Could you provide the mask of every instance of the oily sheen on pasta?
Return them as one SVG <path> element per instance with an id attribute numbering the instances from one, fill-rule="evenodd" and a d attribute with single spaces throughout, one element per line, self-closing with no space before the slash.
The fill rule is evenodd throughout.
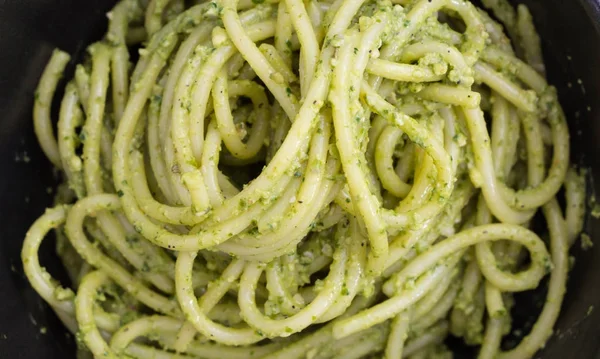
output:
<path id="1" fill-rule="evenodd" d="M 478 348 L 478 358 L 529 358 L 547 342 L 560 309 L 568 271 L 568 250 L 583 227 L 585 186 L 584 175 L 569 165 L 569 131 L 554 88 L 547 84 L 539 39 L 526 6 L 513 7 L 504 0 L 483 0 L 486 11 L 465 0 L 217 0 L 206 2 L 175 0 L 121 0 L 109 14 L 108 34 L 88 48 L 88 55 L 69 78 L 61 100 L 56 131 L 50 115 L 58 80 L 67 67 L 69 56 L 58 50 L 52 56 L 35 94 L 34 125 L 43 151 L 64 176 L 54 205 L 32 225 L 23 244 L 22 261 L 30 283 L 78 338 L 80 354 L 103 358 L 450 358 L 452 354 L 444 343 L 449 333 Z M 502 338 L 510 332 L 513 294 L 538 287 L 549 276 L 547 298 L 536 324 L 515 348 L 501 348 Z M 38 262 L 39 245 L 52 228 L 56 234 L 56 249 L 71 279 L 70 287 L 59 284 Z M 543 224 L 537 234 L 529 229 L 537 211 Z M 564 186 L 565 207 L 555 198 Z"/>

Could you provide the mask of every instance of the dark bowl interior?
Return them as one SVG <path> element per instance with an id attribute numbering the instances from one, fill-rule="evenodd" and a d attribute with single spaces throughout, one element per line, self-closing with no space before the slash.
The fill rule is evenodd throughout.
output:
<path id="1" fill-rule="evenodd" d="M 102 36 L 106 26 L 105 13 L 114 5 L 114 0 L 5 0 L 0 2 L 0 215 L 2 232 L 0 238 L 0 358 L 62 358 L 74 356 L 74 341 L 50 309 L 30 287 L 22 271 L 20 252 L 22 240 L 28 227 L 52 202 L 51 190 L 56 180 L 51 167 L 42 154 L 33 135 L 31 112 L 34 88 L 53 49 L 58 47 L 71 53 L 75 60 L 81 59 L 86 45 Z M 600 68 L 597 64 L 600 59 L 600 4 L 595 0 L 524 0 L 530 6 L 542 40 L 551 83 L 557 86 L 571 128 L 573 161 L 591 168 L 589 179 L 600 177 L 600 162 L 593 159 L 600 157 L 600 144 L 594 140 L 600 133 Z M 572 250 L 577 259 L 569 280 L 567 296 L 554 335 L 543 351 L 536 356 L 542 358 L 598 358 L 600 343 L 596 329 L 600 322 L 600 269 L 600 245 L 583 252 L 577 243 Z M 517 322 L 525 326 L 532 313 L 537 312 L 535 294 L 520 295 Z M 54 274 L 63 270 L 53 254 L 52 244 L 46 244 L 41 251 L 42 263 Z M 585 231 L 593 238 L 600 238 L 600 220 L 589 217 Z M 597 191 L 600 180 L 590 190 L 590 196 Z"/>

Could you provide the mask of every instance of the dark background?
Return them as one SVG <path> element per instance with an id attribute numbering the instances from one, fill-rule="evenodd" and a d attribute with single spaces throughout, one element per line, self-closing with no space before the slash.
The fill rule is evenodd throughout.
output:
<path id="1" fill-rule="evenodd" d="M 34 137 L 31 116 L 33 92 L 52 50 L 57 47 L 69 52 L 75 60 L 81 59 L 86 45 L 102 36 L 106 26 L 105 14 L 115 2 L 111 0 L 0 0 L 0 307 L 0 358 L 74 358 L 74 340 L 64 329 L 53 313 L 31 288 L 23 275 L 20 254 L 22 240 L 27 229 L 51 202 L 53 194 L 47 191 L 55 185 L 55 177 L 49 164 L 42 154 Z M 600 175 L 600 164 L 597 160 L 600 146 L 596 139 L 600 134 L 600 53 L 600 6 L 596 0 L 524 0 L 529 5 L 542 38 L 550 82 L 557 86 L 571 129 L 574 161 L 593 168 L 589 177 Z M 555 334 L 544 351 L 535 356 L 542 358 L 596 358 L 600 344 L 597 328 L 600 323 L 600 245 L 582 253 L 577 242 L 572 252 L 577 258 L 575 267 L 570 276 L 569 288 Z M 62 270 L 52 255 L 55 250 L 47 244 L 40 253 L 43 265 L 59 277 Z M 526 322 L 525 316 L 537 311 L 533 296 L 521 296 L 519 302 L 521 322 Z M 600 232 L 600 221 L 589 218 L 586 230 L 594 240 Z"/>

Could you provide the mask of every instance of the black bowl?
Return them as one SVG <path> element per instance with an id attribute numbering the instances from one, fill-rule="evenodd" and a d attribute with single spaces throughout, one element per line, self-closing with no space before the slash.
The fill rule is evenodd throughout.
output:
<path id="1" fill-rule="evenodd" d="M 52 190 L 56 180 L 51 167 L 42 154 L 33 135 L 31 112 L 34 89 L 46 62 L 55 46 L 67 51 L 76 59 L 81 58 L 87 44 L 101 37 L 106 27 L 105 13 L 114 5 L 114 0 L 2 0 L 0 6 L 0 227 L 0 358 L 66 358 L 74 356 L 74 341 L 50 309 L 31 288 L 22 271 L 20 250 L 25 231 L 52 201 Z M 571 127 L 573 154 L 573 161 L 591 167 L 590 178 L 600 176 L 600 163 L 595 160 L 600 154 L 600 142 L 596 143 L 596 135 L 600 135 L 600 49 L 600 4 L 595 0 L 527 0 L 542 38 L 550 80 L 557 87 Z M 596 329 L 600 324 L 600 262 L 594 256 L 600 256 L 600 245 L 584 253 L 577 244 L 572 251 L 578 260 L 569 280 L 567 296 L 554 335 L 538 358 L 595 358 L 599 355 L 600 341 Z M 42 262 L 54 275 L 63 270 L 53 254 L 52 244 L 45 244 L 42 251 Z M 528 316 L 521 313 L 536 312 L 534 293 L 519 298 L 520 322 L 526 322 Z M 589 217 L 585 231 L 594 239 L 600 231 L 600 221 Z"/>

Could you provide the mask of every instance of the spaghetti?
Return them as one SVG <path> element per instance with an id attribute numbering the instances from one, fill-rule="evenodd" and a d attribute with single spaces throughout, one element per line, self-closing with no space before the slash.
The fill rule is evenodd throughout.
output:
<path id="1" fill-rule="evenodd" d="M 34 111 L 35 130 L 44 153 L 65 176 L 56 204 L 35 222 L 25 237 L 21 259 L 33 288 L 48 302 L 70 330 L 79 333 L 83 349 L 96 357 L 213 358 L 422 358 L 450 354 L 443 342 L 449 332 L 480 348 L 479 358 L 529 358 L 549 339 L 563 299 L 568 268 L 568 249 L 583 227 L 585 187 L 584 175 L 570 168 L 568 127 L 554 88 L 546 83 L 540 45 L 529 11 L 523 5 L 515 9 L 503 0 L 483 1 L 494 17 L 464 0 L 266 0 L 216 0 L 194 4 L 180 0 L 121 0 L 109 14 L 109 29 L 105 38 L 89 47 L 87 56 L 65 88 L 55 137 L 49 107 L 69 56 L 57 49 L 39 82 Z M 548 274 L 548 298 L 532 331 L 514 348 L 503 352 L 499 343 L 510 329 L 514 293 L 536 288 Z M 73 286 L 65 289 L 38 263 L 38 249 L 47 232 L 56 229 L 58 254 L 65 263 Z M 533 216 L 540 208 L 548 226 L 548 242 L 529 229 Z M 563 211 L 555 197 L 564 186 L 567 205 Z M 140 47 L 138 61 L 131 50 Z"/>

